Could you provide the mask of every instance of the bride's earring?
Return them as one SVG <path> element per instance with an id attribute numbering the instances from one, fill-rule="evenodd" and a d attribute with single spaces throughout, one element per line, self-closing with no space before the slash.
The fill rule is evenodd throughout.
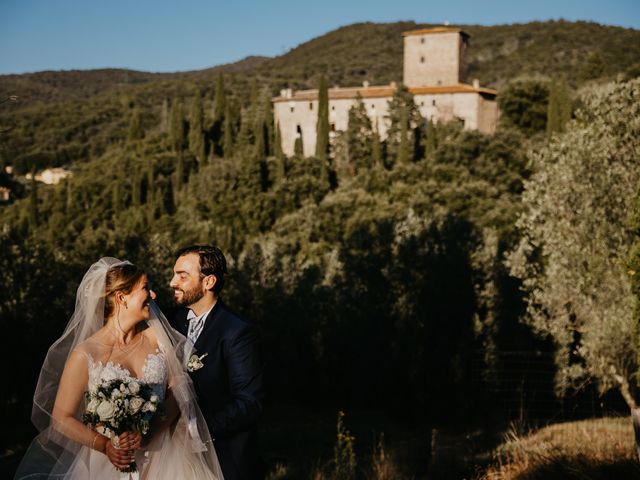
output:
<path id="1" fill-rule="evenodd" d="M 128 309 L 127 303 L 125 301 L 124 303 L 125 309 Z"/>

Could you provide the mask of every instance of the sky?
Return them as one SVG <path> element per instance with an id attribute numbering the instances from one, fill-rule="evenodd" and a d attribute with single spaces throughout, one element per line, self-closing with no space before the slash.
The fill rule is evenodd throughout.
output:
<path id="1" fill-rule="evenodd" d="M 0 74 L 33 72 L 37 71 L 106 68 L 121 68 L 157 72 L 196 70 L 237 61 L 250 55 L 277 56 L 305 42 L 342 26 L 360 22 L 390 22 L 412 20 L 418 23 L 438 23 L 495 25 L 554 19 L 594 21 L 598 23 L 640 29 L 640 0 L 457 0 L 451 3 L 444 0 L 327 0 L 303 1 L 281 0 L 184 0 L 180 1 L 156 0 L 0 0 Z"/>

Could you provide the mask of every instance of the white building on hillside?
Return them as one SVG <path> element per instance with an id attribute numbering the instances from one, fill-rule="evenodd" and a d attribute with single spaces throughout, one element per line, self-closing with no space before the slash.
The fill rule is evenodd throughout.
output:
<path id="1" fill-rule="evenodd" d="M 404 32 L 404 58 L 403 81 L 413 95 L 422 116 L 437 122 L 457 119 L 463 123 L 465 129 L 475 129 L 487 133 L 494 133 L 499 113 L 495 98 L 497 93 L 494 89 L 482 88 L 476 79 L 471 85 L 463 83 L 466 73 L 465 54 L 469 44 L 469 35 L 460 29 L 447 27 L 439 27 Z M 275 122 L 280 125 L 282 137 L 282 147 L 285 154 L 292 155 L 296 138 L 302 136 L 304 155 L 309 156 L 315 154 L 318 101 L 318 90 L 293 91 L 289 89 L 282 91 L 280 96 L 273 99 Z M 397 86 L 393 83 L 387 86 L 370 86 L 365 81 L 362 87 L 328 89 L 330 130 L 347 130 L 349 110 L 358 95 L 362 98 L 373 125 L 377 125 L 381 138 L 385 138 L 388 125 L 387 112 L 389 103 Z"/>

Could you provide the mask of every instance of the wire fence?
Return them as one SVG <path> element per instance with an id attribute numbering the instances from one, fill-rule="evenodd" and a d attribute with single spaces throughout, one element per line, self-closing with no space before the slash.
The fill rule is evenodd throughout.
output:
<path id="1" fill-rule="evenodd" d="M 601 396 L 595 384 L 587 384 L 583 389 L 564 392 L 561 396 L 555 389 L 556 369 L 553 354 L 548 352 L 520 350 L 521 351 L 500 351 L 493 354 L 491 368 L 487 368 L 487 363 L 482 352 L 477 352 L 474 356 L 472 371 L 476 387 L 485 393 L 493 408 L 501 413 L 512 423 L 530 427 L 575 420 L 616 416 L 629 417 L 629 409 L 625 401 L 617 390 L 612 390 Z"/>

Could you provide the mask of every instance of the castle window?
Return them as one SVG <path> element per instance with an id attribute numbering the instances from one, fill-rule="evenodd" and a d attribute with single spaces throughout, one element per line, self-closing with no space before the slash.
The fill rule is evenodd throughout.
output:
<path id="1" fill-rule="evenodd" d="M 425 38 L 423 37 L 421 37 L 420 42 L 422 44 L 426 43 L 425 42 Z"/>
<path id="2" fill-rule="evenodd" d="M 298 136 L 301 136 L 302 134 L 302 130 L 300 125 L 298 124 L 296 127 L 296 132 Z"/>
<path id="3" fill-rule="evenodd" d="M 436 104 L 436 100 L 434 100 L 436 99 L 432 100 L 432 106 L 435 106 Z"/>
<path id="4" fill-rule="evenodd" d="M 440 80 L 438 80 L 437 83 L 437 85 L 442 85 L 442 81 Z"/>
<path id="5" fill-rule="evenodd" d="M 334 132 L 336 131 L 336 127 L 335 123 L 331 123 L 330 125 L 330 129 L 333 133 Z"/>
<path id="6" fill-rule="evenodd" d="M 424 102 L 423 100 L 420 104 L 421 107 L 424 107 Z"/>
<path id="7" fill-rule="evenodd" d="M 290 112 L 293 113 L 295 109 L 296 108 L 292 106 L 291 108 L 290 106 Z"/>
<path id="8" fill-rule="evenodd" d="M 422 56 L 420 58 L 420 63 L 425 63 L 425 58 L 426 57 Z"/>
<path id="9" fill-rule="evenodd" d="M 313 102 L 309 102 L 309 110 L 313 110 Z"/>
<path id="10" fill-rule="evenodd" d="M 335 111 L 335 106 L 332 106 L 331 109 L 333 111 Z"/>
<path id="11" fill-rule="evenodd" d="M 375 110 L 375 104 L 371 104 L 371 109 L 374 110 Z"/>

